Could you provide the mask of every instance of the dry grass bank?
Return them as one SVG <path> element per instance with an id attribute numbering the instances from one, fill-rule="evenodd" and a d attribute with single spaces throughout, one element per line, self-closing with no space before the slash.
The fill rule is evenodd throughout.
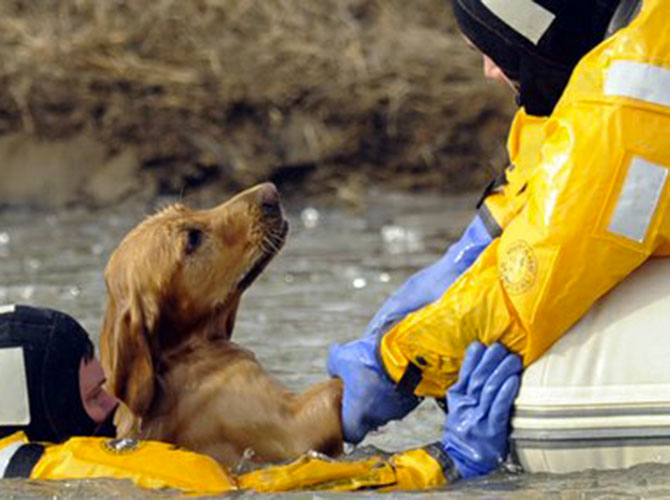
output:
<path id="1" fill-rule="evenodd" d="M 502 146 L 512 106 L 507 92 L 483 81 L 478 56 L 465 47 L 456 32 L 445 0 L 81 0 L 7 0 L 0 3 L 0 136 L 19 133 L 50 140 L 61 140 L 84 133 L 103 143 L 110 154 L 131 148 L 136 153 L 142 179 L 150 177 L 160 190 L 176 192 L 215 179 L 230 190 L 261 180 L 304 180 L 315 193 L 354 179 L 389 183 L 402 188 L 424 187 L 457 188 L 481 183 L 486 170 L 505 161 Z"/>

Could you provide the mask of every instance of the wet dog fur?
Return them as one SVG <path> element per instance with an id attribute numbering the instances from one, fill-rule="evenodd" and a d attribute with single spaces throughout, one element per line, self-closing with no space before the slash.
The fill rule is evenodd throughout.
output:
<path id="1" fill-rule="evenodd" d="M 120 436 L 131 436 L 168 442 L 211 456 L 226 466 L 236 466 L 247 449 L 252 451 L 257 461 L 272 462 L 295 457 L 310 450 L 336 455 L 342 448 L 340 412 L 342 386 L 338 379 L 332 379 L 312 387 L 302 394 L 295 394 L 264 370 L 252 352 L 231 341 L 236 314 L 242 293 L 254 280 L 283 245 L 287 229 L 275 187 L 269 183 L 249 189 L 214 209 L 197 211 L 176 204 L 148 218 L 128 234 L 111 256 L 105 271 L 108 300 L 101 336 L 102 361 L 108 378 L 108 387 L 124 404 L 117 411 L 116 419 Z"/>

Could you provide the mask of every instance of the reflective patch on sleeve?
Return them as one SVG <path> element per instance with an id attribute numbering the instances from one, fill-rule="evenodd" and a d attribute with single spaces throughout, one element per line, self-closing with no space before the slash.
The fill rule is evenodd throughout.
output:
<path id="1" fill-rule="evenodd" d="M 15 304 L 8 304 L 4 305 L 0 305 L 0 314 L 7 314 L 15 312 Z"/>
<path id="2" fill-rule="evenodd" d="M 505 23 L 534 44 L 537 44 L 552 23 L 556 16 L 551 12 L 545 8 L 531 0 L 482 0 L 482 2 L 488 9 Z"/>
<path id="3" fill-rule="evenodd" d="M 608 96 L 618 96 L 627 97 L 663 106 L 670 107 L 670 69 L 665 68 L 654 65 L 632 61 L 618 60 L 611 64 L 607 73 L 604 86 L 604 94 Z"/>
<path id="4" fill-rule="evenodd" d="M 635 157 L 630 164 L 626 178 L 608 227 L 609 232 L 622 236 L 639 243 L 643 243 L 658 205 L 667 179 L 668 169 L 663 166 L 652 163 L 640 157 Z"/>
<path id="5" fill-rule="evenodd" d="M 0 348 L 0 394 L 3 400 L 0 406 L 0 426 L 21 426 L 30 424 L 30 414 L 27 383 L 23 351 L 23 347 L 10 347 L 6 348 Z"/>

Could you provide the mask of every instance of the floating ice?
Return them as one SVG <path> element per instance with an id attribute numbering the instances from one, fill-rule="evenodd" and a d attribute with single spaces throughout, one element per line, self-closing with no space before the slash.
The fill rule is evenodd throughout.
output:
<path id="1" fill-rule="evenodd" d="M 20 293 L 22 299 L 25 300 L 31 300 L 34 295 L 35 290 L 34 286 L 29 285 L 23 288 Z"/>
<path id="2" fill-rule="evenodd" d="M 304 209 L 301 213 L 301 218 L 303 225 L 307 228 L 313 228 L 317 226 L 319 222 L 320 216 L 319 211 L 311 207 L 309 207 Z"/>
<path id="3" fill-rule="evenodd" d="M 352 281 L 352 286 L 357 289 L 361 289 L 367 286 L 367 281 L 365 278 L 360 277 L 356 278 Z"/>
<path id="4" fill-rule="evenodd" d="M 424 246 L 420 232 L 416 230 L 394 225 L 382 226 L 381 235 L 385 245 L 386 250 L 390 253 L 395 254 L 419 252 L 423 250 Z"/>

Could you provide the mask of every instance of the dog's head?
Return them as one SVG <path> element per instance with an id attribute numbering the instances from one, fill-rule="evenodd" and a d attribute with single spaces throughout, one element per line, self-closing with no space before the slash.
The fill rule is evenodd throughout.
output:
<path id="1" fill-rule="evenodd" d="M 146 413 L 154 396 L 157 355 L 179 345 L 195 333 L 211 338 L 231 336 L 241 294 L 255 279 L 283 245 L 288 227 L 282 213 L 276 188 L 271 184 L 263 184 L 243 192 L 224 204 L 209 210 L 195 211 L 180 205 L 171 206 L 148 218 L 128 234 L 111 256 L 105 271 L 108 300 L 101 338 L 103 364 L 109 379 L 109 387 L 138 417 Z"/>

